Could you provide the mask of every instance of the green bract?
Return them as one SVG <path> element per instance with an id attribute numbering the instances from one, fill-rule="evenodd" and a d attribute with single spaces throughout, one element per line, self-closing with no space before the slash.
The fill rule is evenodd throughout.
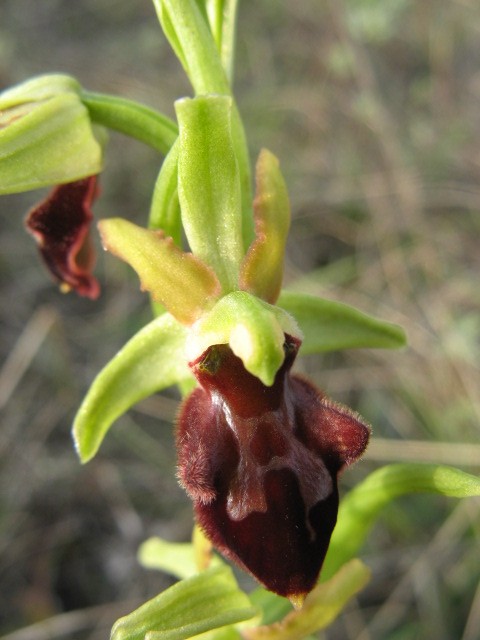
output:
<path id="1" fill-rule="evenodd" d="M 214 269 L 225 293 L 238 289 L 239 267 L 244 255 L 241 220 L 242 210 L 239 170 L 231 133 L 232 98 L 225 96 L 209 96 L 177 101 L 176 110 L 179 121 L 180 141 L 178 172 L 178 189 L 184 230 L 193 252 Z"/>

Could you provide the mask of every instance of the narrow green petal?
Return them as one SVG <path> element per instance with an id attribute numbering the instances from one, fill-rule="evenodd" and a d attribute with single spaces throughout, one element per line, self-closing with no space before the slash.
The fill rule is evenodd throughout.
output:
<path id="1" fill-rule="evenodd" d="M 0 128 L 0 194 L 16 193 L 55 184 L 61 184 L 81 179 L 99 173 L 102 168 L 102 148 L 94 134 L 87 110 L 75 93 L 67 92 L 41 102 L 19 106 L 8 121 L 8 111 L 3 112 Z"/>
<path id="2" fill-rule="evenodd" d="M 154 0 L 154 5 L 165 34 L 188 76 L 197 96 L 209 94 L 231 95 L 231 88 L 204 11 L 204 0 L 200 3 L 196 0 Z M 235 103 L 232 109 L 232 139 L 238 164 L 242 206 L 242 225 L 244 248 L 248 247 L 253 237 L 253 218 L 251 208 L 251 178 L 249 153 L 244 128 Z M 230 0 L 224 7 L 225 43 L 226 47 L 222 54 L 224 61 L 230 57 L 230 65 L 233 51 L 227 52 L 228 47 L 233 47 L 234 23 L 234 2 Z"/>
<path id="3" fill-rule="evenodd" d="M 460 498 L 480 495 L 480 478 L 451 467 L 429 464 L 413 464 L 406 463 L 385 466 L 373 472 L 344 498 L 340 505 L 338 520 L 332 538 L 321 576 L 322 580 L 334 575 L 340 566 L 357 554 L 381 510 L 392 500 L 406 494 L 423 492 L 440 494 L 446 496 Z"/>
<path id="4" fill-rule="evenodd" d="M 307 596 L 301 609 L 290 613 L 281 621 L 273 624 L 244 630 L 242 634 L 247 640 L 298 640 L 327 627 L 337 618 L 351 598 L 366 586 L 370 578 L 370 571 L 359 559 L 354 559 L 341 568 L 336 575 L 327 582 L 317 585 L 313 591 Z"/>
<path id="5" fill-rule="evenodd" d="M 276 302 L 281 289 L 285 248 L 290 225 L 290 208 L 287 190 L 279 165 L 277 158 L 264 148 L 260 153 L 256 168 L 256 193 L 254 203 L 255 229 L 256 238 L 249 249 L 242 266 L 240 285 L 244 289 L 272 304 Z"/>
<path id="6" fill-rule="evenodd" d="M 134 336 L 105 367 L 93 382 L 76 416 L 73 427 L 73 435 L 77 450 L 82 462 L 86 462 L 94 456 L 112 423 L 140 400 L 152 394 L 189 377 L 190 373 L 186 364 L 184 349 L 185 344 L 186 330 L 169 315 L 165 314 L 151 322 Z"/>
<path id="7" fill-rule="evenodd" d="M 406 338 L 403 329 L 398 325 L 380 320 L 364 313 L 353 307 L 339 302 L 283 290 L 278 301 L 278 305 L 294 316 L 304 334 L 301 353 L 306 354 L 352 348 L 400 348 L 406 344 Z"/>
<path id="8" fill-rule="evenodd" d="M 237 289 L 239 266 L 243 258 L 241 199 L 239 172 L 231 135 L 231 121 L 232 99 L 227 96 L 204 96 L 193 99 L 183 99 L 175 103 L 180 131 L 180 145 L 178 171 L 178 190 L 182 214 L 182 222 L 192 251 L 215 271 L 225 293 Z"/>
<path id="9" fill-rule="evenodd" d="M 192 254 L 181 251 L 174 243 L 172 238 L 165 237 L 163 232 L 145 229 L 120 218 L 103 219 L 99 224 L 99 228 L 105 248 L 131 265 L 140 277 L 142 290 L 150 292 L 154 300 L 162 303 L 178 321 L 188 325 L 196 321 L 205 310 L 212 306 L 220 292 L 220 285 L 213 271 L 198 258 Z"/>
<path id="10" fill-rule="evenodd" d="M 284 334 L 287 333 L 296 337 L 301 337 L 295 321 L 282 310 L 266 303 L 246 292 L 236 291 L 220 299 L 210 312 L 204 316 L 193 326 L 188 338 L 187 349 L 188 360 L 193 360 L 200 356 L 209 346 L 216 344 L 229 344 L 233 351 L 243 362 L 246 369 L 268 386 L 273 384 L 275 376 L 284 359 Z"/>
<path id="11" fill-rule="evenodd" d="M 183 640 L 210 630 L 250 619 L 257 614 L 257 610 L 252 607 L 246 594 L 239 589 L 230 567 L 223 566 L 213 568 L 179 582 L 146 603 L 130 614 L 118 620 L 112 629 L 111 640 Z"/>

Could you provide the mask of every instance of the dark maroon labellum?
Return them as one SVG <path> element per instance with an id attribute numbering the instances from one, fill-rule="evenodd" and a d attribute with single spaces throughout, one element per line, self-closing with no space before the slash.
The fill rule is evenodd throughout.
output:
<path id="1" fill-rule="evenodd" d="M 177 430 L 178 465 L 179 479 L 194 502 L 197 521 L 218 550 L 248 571 L 268 589 L 299 603 L 315 585 L 335 526 L 338 508 L 337 474 L 346 465 L 356 460 L 367 447 L 370 430 L 361 418 L 349 409 L 332 401 L 301 377 L 289 374 L 301 342 L 286 335 L 284 363 L 277 374 L 273 385 L 269 388 L 245 369 L 242 362 L 227 345 L 214 345 L 190 366 L 200 385 L 185 401 L 180 412 Z"/>
<path id="2" fill-rule="evenodd" d="M 55 187 L 47 197 L 29 212 L 26 221 L 27 230 L 34 236 L 43 259 L 52 275 L 59 283 L 63 291 L 75 290 L 79 295 L 94 299 L 98 297 L 100 291 L 98 283 L 91 273 L 95 260 L 89 232 L 92 219 L 91 205 L 97 194 L 97 180 L 95 175 L 88 178 Z"/>

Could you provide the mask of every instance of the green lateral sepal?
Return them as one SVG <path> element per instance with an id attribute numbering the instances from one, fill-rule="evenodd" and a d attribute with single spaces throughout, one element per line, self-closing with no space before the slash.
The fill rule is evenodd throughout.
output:
<path id="1" fill-rule="evenodd" d="M 406 345 L 406 338 L 404 330 L 398 325 L 378 319 L 344 303 L 295 292 L 283 290 L 278 300 L 277 304 L 295 317 L 304 335 L 301 351 L 302 354 L 307 354 L 354 348 L 400 348 Z"/>
<path id="2" fill-rule="evenodd" d="M 78 411 L 73 426 L 73 435 L 77 451 L 82 462 L 87 462 L 95 455 L 111 425 L 138 401 L 159 391 L 191 377 L 184 354 L 186 329 L 169 314 L 164 314 L 151 322 L 136 334 L 115 356 L 96 377 Z"/>

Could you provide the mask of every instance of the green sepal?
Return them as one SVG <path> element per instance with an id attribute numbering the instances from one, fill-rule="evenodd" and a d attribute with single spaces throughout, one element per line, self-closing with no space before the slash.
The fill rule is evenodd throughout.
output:
<path id="1" fill-rule="evenodd" d="M 242 265 L 240 279 L 240 287 L 246 290 L 270 303 L 274 304 L 279 296 L 282 282 L 285 247 L 290 226 L 290 207 L 287 189 L 279 165 L 278 159 L 266 149 L 261 150 L 256 167 L 256 190 L 254 203 L 255 233 L 256 237 L 249 249 Z"/>
<path id="2" fill-rule="evenodd" d="M 6 91 L 0 95 L 0 171 L 1 177 L 0 194 L 15 193 L 78 180 L 99 173 L 102 168 L 102 147 L 98 138 L 104 136 L 101 129 L 93 128 L 89 115 L 78 94 L 79 84 L 70 76 L 54 75 L 39 77 Z"/>
<path id="3" fill-rule="evenodd" d="M 178 190 L 183 224 L 188 241 L 193 253 L 214 269 L 225 293 L 238 288 L 239 267 L 244 257 L 242 232 L 241 193 L 238 166 L 231 134 L 232 99 L 228 96 L 201 96 L 196 98 L 179 100 L 175 104 L 180 130 L 180 144 L 178 170 Z"/>
<path id="4" fill-rule="evenodd" d="M 298 640 L 326 628 L 337 618 L 351 598 L 367 585 L 370 579 L 370 570 L 357 558 L 344 565 L 328 582 L 320 583 L 308 594 L 301 609 L 289 613 L 280 621 L 269 625 L 243 629 L 242 634 L 246 640 Z"/>
<path id="5" fill-rule="evenodd" d="M 178 166 L 179 140 L 178 138 L 170 150 L 163 163 L 156 181 L 150 209 L 149 224 L 149 229 L 163 230 L 167 236 L 172 237 L 176 245 L 180 247 L 182 238 L 182 229 L 180 205 L 178 195 Z"/>
<path id="6" fill-rule="evenodd" d="M 81 90 L 81 86 L 74 77 L 64 74 L 46 74 L 31 78 L 0 93 L 0 110 L 3 111 L 25 104 L 36 103 L 42 102 L 55 96 L 67 93 L 79 94 Z"/>
<path id="7" fill-rule="evenodd" d="M 380 320 L 346 304 L 305 294 L 283 290 L 278 300 L 277 304 L 295 317 L 304 335 L 301 353 L 306 354 L 353 348 L 399 348 L 405 346 L 406 338 L 404 330 L 398 325 Z"/>
<path id="8" fill-rule="evenodd" d="M 196 557 L 195 549 L 193 543 L 176 543 L 170 542 L 158 537 L 154 537 L 145 541 L 140 547 L 138 553 L 139 563 L 146 568 L 160 570 L 170 574 L 180 579 L 188 578 L 199 573 L 199 569 Z M 211 561 L 210 566 L 213 567 L 225 565 L 218 555 L 214 554 Z"/>
<path id="9" fill-rule="evenodd" d="M 414 493 L 433 493 L 451 497 L 461 498 L 480 495 L 480 478 L 451 467 L 441 465 L 404 463 L 385 466 L 375 471 L 346 495 L 341 502 L 337 522 L 321 574 L 321 579 L 325 580 L 332 576 L 346 562 L 357 554 L 380 512 L 389 502 L 403 495 Z"/>
<path id="10" fill-rule="evenodd" d="M 177 583 L 146 603 L 130 614 L 118 620 L 112 628 L 111 640 L 183 640 L 214 629 L 248 620 L 257 615 L 257 611 L 251 604 L 246 594 L 239 589 L 231 570 L 228 566 L 215 567 Z"/>
<path id="11" fill-rule="evenodd" d="M 104 248 L 111 252 L 132 266 L 140 277 L 142 290 L 150 292 L 154 300 L 163 304 L 167 309 L 179 322 L 189 325 L 196 321 L 205 311 L 211 308 L 220 294 L 220 285 L 213 271 L 196 256 L 191 253 L 183 252 L 170 237 L 166 237 L 163 232 L 143 228 L 121 218 L 111 218 L 100 221 L 98 225 Z"/>
<path id="12" fill-rule="evenodd" d="M 82 462 L 87 462 L 95 455 L 112 423 L 140 400 L 152 394 L 187 378 L 191 375 L 186 364 L 184 351 L 186 331 L 170 314 L 164 314 L 144 327 L 125 345 L 96 377 L 80 407 L 73 424 L 73 435 L 77 451 Z"/>
<path id="13" fill-rule="evenodd" d="M 209 313 L 205 314 L 192 328 L 187 339 L 187 356 L 190 361 L 197 359 L 209 347 L 216 344 L 229 344 L 232 350 L 243 362 L 246 369 L 268 386 L 272 385 L 276 374 L 284 359 L 284 351 L 285 333 L 301 339 L 301 334 L 294 319 L 283 310 L 267 303 L 246 292 L 236 290 L 220 299 Z"/>

